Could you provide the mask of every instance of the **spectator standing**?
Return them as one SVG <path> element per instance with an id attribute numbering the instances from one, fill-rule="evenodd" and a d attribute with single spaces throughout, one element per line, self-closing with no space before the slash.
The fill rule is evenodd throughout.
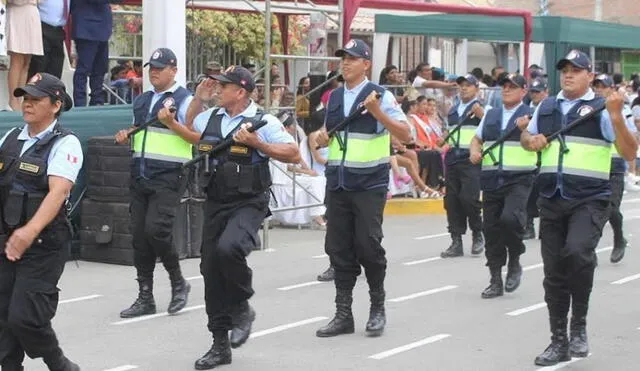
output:
<path id="1" fill-rule="evenodd" d="M 89 105 L 104 105 L 104 94 L 102 94 L 102 86 L 105 74 L 108 70 L 108 41 L 112 33 L 112 16 L 110 3 L 119 3 L 121 0 L 74 0 L 71 4 L 71 14 L 73 18 L 72 29 L 72 37 L 76 44 L 77 56 L 76 68 L 73 79 L 74 89 L 74 104 L 79 107 L 87 106 L 87 94 L 86 87 L 88 78 L 91 91 Z"/>
<path id="2" fill-rule="evenodd" d="M 64 42 L 66 35 L 64 28 L 67 23 L 69 12 L 70 0 L 40 0 L 38 4 L 42 32 L 43 56 L 33 56 L 30 63 L 28 75 L 32 76 L 36 73 L 41 72 L 45 72 L 61 78 L 65 56 L 64 49 Z"/>
<path id="3" fill-rule="evenodd" d="M 13 97 L 13 91 L 20 86 L 26 83 L 29 66 L 32 55 L 43 55 L 43 50 L 40 20 L 37 7 L 37 0 L 8 0 L 6 17 L 7 21 L 6 29 L 7 43 L 7 48 L 10 58 L 10 62 L 8 78 L 9 104 L 12 110 L 17 111 L 21 110 L 21 98 Z"/>

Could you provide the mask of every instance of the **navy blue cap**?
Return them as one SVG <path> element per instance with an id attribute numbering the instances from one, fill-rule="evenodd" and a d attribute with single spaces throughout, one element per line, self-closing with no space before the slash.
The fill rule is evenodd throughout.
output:
<path id="1" fill-rule="evenodd" d="M 155 50 L 152 54 L 150 60 L 142 67 L 146 67 L 149 65 L 156 68 L 164 68 L 168 66 L 177 66 L 177 58 L 174 52 L 167 48 L 160 48 Z"/>
<path id="2" fill-rule="evenodd" d="M 540 92 L 544 91 L 548 89 L 548 86 L 546 82 L 543 78 L 535 78 L 531 83 L 529 87 L 529 90 L 533 92 Z"/>
<path id="3" fill-rule="evenodd" d="M 456 80 L 456 83 L 461 84 L 461 83 L 466 81 L 475 86 L 479 86 L 479 82 L 476 77 L 471 74 L 466 74 L 466 75 L 458 77 Z"/>
<path id="4" fill-rule="evenodd" d="M 613 80 L 612 77 L 606 74 L 598 74 L 594 80 L 594 84 L 595 82 L 599 82 L 601 83 L 607 87 L 614 87 L 614 85 L 615 85 Z"/>
<path id="5" fill-rule="evenodd" d="M 511 73 L 507 74 L 503 75 L 505 76 L 497 83 L 501 86 L 508 82 L 512 83 L 520 88 L 525 89 L 527 88 L 527 81 L 522 75 Z"/>
<path id="6" fill-rule="evenodd" d="M 359 39 L 352 39 L 341 49 L 336 50 L 335 55 L 337 57 L 342 57 L 346 54 L 359 58 L 362 58 L 367 60 L 371 60 L 372 56 L 370 47 L 363 41 Z"/>
<path id="7" fill-rule="evenodd" d="M 231 83 L 239 86 L 249 92 L 251 92 L 255 89 L 256 85 L 254 78 L 252 73 L 245 68 L 241 66 L 231 66 L 225 70 L 225 72 L 219 75 L 209 76 L 218 81 L 225 83 Z"/>
<path id="8" fill-rule="evenodd" d="M 581 69 L 590 70 L 592 69 L 592 64 L 590 58 L 585 53 L 578 50 L 571 50 L 566 56 L 557 63 L 556 68 L 561 71 L 567 63 L 571 63 L 574 66 Z"/>
<path id="9" fill-rule="evenodd" d="M 63 82 L 55 76 L 47 73 L 37 73 L 32 76 L 25 86 L 15 89 L 13 93 L 14 97 L 21 97 L 25 95 L 30 95 L 36 97 L 50 97 L 55 98 L 63 102 L 63 110 L 66 111 L 70 110 L 73 106 L 73 101 L 66 91 L 66 88 Z"/>

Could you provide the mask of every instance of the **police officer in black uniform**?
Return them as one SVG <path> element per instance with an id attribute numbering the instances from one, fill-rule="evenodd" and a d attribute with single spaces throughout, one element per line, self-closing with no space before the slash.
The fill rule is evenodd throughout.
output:
<path id="1" fill-rule="evenodd" d="M 611 174 L 610 178 L 611 186 L 611 212 L 609 220 L 613 233 L 614 245 L 610 257 L 611 263 L 617 263 L 621 261 L 624 256 L 626 248 L 628 244 L 623 232 L 623 217 L 620 208 L 624 192 L 625 176 L 627 169 L 627 165 L 623 158 L 615 151 L 612 151 Z M 596 95 L 606 98 L 615 91 L 615 85 L 612 77 L 606 74 L 601 74 L 595 77 L 593 85 Z M 623 115 L 629 131 L 635 134 L 637 130 L 634 122 L 633 115 L 630 108 L 625 104 L 623 111 Z"/>
<path id="2" fill-rule="evenodd" d="M 173 227 L 177 208 L 185 188 L 186 180 L 181 170 L 182 164 L 192 158 L 192 144 L 183 138 L 192 132 L 184 125 L 187 109 L 192 98 L 191 93 L 177 83 L 175 77 L 177 70 L 177 58 L 170 49 L 161 48 L 154 51 L 149 61 L 144 67 L 149 66 L 149 79 L 154 89 L 146 92 L 136 98 L 133 104 L 134 118 L 134 127 L 117 132 L 116 141 L 122 144 L 129 142 L 128 134 L 136 127 L 153 120 L 158 119 L 146 129 L 134 135 L 132 139 L 133 160 L 131 167 L 131 218 L 133 239 L 134 259 L 139 287 L 138 297 L 132 305 L 120 313 L 121 318 L 129 318 L 156 313 L 156 306 L 153 294 L 153 279 L 157 256 L 162 262 L 169 275 L 172 291 L 172 295 L 168 310 L 168 314 L 174 314 L 186 307 L 190 286 L 181 273 L 178 254 L 173 245 Z M 176 114 L 170 113 L 172 108 L 177 110 Z"/>
<path id="3" fill-rule="evenodd" d="M 78 138 L 60 125 L 59 118 L 61 113 L 70 109 L 73 104 L 62 82 L 51 74 L 37 73 L 30 80 L 27 85 L 14 91 L 14 96 L 23 98 L 23 118 L 26 124 L 22 129 L 12 129 L 0 141 L 0 238 L 2 249 L 0 253 L 0 363 L 3 371 L 23 371 L 22 364 L 25 354 L 32 358 L 42 358 L 51 371 L 79 371 L 79 367 L 64 356 L 50 322 L 56 313 L 58 301 L 58 282 L 63 272 L 71 239 L 70 225 L 66 213 L 66 203 L 83 161 L 82 149 Z"/>
<path id="4" fill-rule="evenodd" d="M 365 330 L 367 336 L 381 336 L 386 324 L 385 302 L 386 252 L 381 244 L 383 236 L 382 223 L 389 180 L 389 151 L 392 135 L 405 143 L 410 140 L 410 130 L 405 116 L 392 93 L 369 81 L 366 76 L 371 66 L 371 50 L 363 40 L 352 39 L 334 54 L 340 57 L 345 85 L 332 91 L 327 106 L 325 119 L 326 127 L 319 132 L 317 140 L 319 145 L 329 147 L 326 171 L 328 197 L 327 202 L 328 224 L 325 242 L 325 249 L 335 270 L 335 294 L 336 313 L 331 322 L 316 331 L 317 337 L 331 337 L 354 332 L 354 318 L 352 313 L 353 291 L 358 275 L 364 270 L 369 288 L 370 310 Z M 327 132 L 339 125 L 345 118 L 363 106 L 365 110 L 355 118 L 330 141 Z"/>
<path id="5" fill-rule="evenodd" d="M 523 98 L 527 92 L 527 81 L 522 75 L 508 74 L 498 83 L 502 88 L 502 107 L 490 108 L 483 118 L 471 143 L 470 154 L 470 163 L 475 164 L 482 162 L 481 185 L 483 193 L 483 228 L 486 239 L 486 257 L 491 276 L 490 285 L 483 291 L 481 297 L 487 299 L 502 296 L 504 291 L 514 292 L 520 284 L 522 273 L 519 257 L 525 252 L 525 246 L 522 240 L 527 215 L 526 210 L 527 199 L 531 191 L 537 159 L 536 154 L 524 150 L 520 145 L 520 130 L 514 127 L 526 128 L 531 111 L 529 106 L 523 103 Z M 482 159 L 482 144 L 489 145 L 508 133 L 512 133 L 504 142 L 493 150 Z M 502 268 L 507 262 L 508 256 L 508 268 L 505 285 L 503 287 Z"/>
<path id="6" fill-rule="evenodd" d="M 586 319 L 597 261 L 595 250 L 610 212 L 611 187 L 609 182 L 611 146 L 614 145 L 623 158 L 630 160 L 636 157 L 637 144 L 635 138 L 626 128 L 622 112 L 624 101 L 620 93 L 613 93 L 606 100 L 606 110 L 567 132 L 559 139 L 548 143 L 546 137 L 578 118 L 586 115 L 605 104 L 605 99 L 596 96 L 589 86 L 593 78 L 591 60 L 582 52 L 573 49 L 567 56 L 558 62 L 562 89 L 557 96 L 545 99 L 536 110 L 527 128 L 521 136 L 522 147 L 531 151 L 541 151 L 540 172 L 537 181 L 539 192 L 541 250 L 544 264 L 544 286 L 552 336 L 550 345 L 535 360 L 535 365 L 548 366 L 569 360 L 573 357 L 586 357 L 589 352 L 586 329 Z M 567 317 L 571 307 L 570 340 L 567 335 Z"/>
<path id="7" fill-rule="evenodd" d="M 484 115 L 484 110 L 478 101 L 479 87 L 479 82 L 475 76 L 469 74 L 459 77 L 456 81 L 460 88 L 460 102 L 450 110 L 448 117 L 449 131 L 460 124 L 460 128 L 450 139 L 451 147 L 445 156 L 445 178 L 446 194 L 444 198 L 444 204 L 447 212 L 448 228 L 452 241 L 448 249 L 441 253 L 441 257 L 445 258 L 458 257 L 464 255 L 463 248 L 462 235 L 466 233 L 467 223 L 472 232 L 472 255 L 480 255 L 484 250 L 484 239 L 482 233 L 482 226 L 480 192 L 480 165 L 469 163 L 469 146 L 477 127 Z"/>
<path id="8" fill-rule="evenodd" d="M 243 67 L 233 65 L 221 75 L 213 76 L 199 85 L 196 91 L 195 98 L 189 109 L 189 117 L 193 117 L 195 112 L 202 112 L 193 120 L 194 138 L 202 140 L 200 149 L 207 150 L 227 138 L 233 138 L 235 143 L 222 153 L 209 159 L 210 175 L 204 174 L 203 185 L 207 194 L 202 250 L 201 269 L 205 284 L 205 298 L 209 329 L 213 335 L 213 345 L 207 353 L 195 362 L 196 370 L 204 370 L 231 363 L 231 348 L 241 347 L 249 337 L 256 313 L 247 301 L 255 294 L 252 285 L 252 270 L 248 267 L 246 258 L 257 245 L 259 228 L 268 213 L 269 189 L 271 182 L 268 161 L 270 157 L 286 163 L 298 163 L 301 159 L 294 139 L 289 135 L 276 117 L 264 113 L 250 98 L 255 82 L 251 73 Z M 213 98 L 215 81 L 219 82 L 218 107 L 203 112 L 203 103 Z M 266 125 L 255 132 L 250 133 L 247 129 L 263 120 L 267 121 Z"/>

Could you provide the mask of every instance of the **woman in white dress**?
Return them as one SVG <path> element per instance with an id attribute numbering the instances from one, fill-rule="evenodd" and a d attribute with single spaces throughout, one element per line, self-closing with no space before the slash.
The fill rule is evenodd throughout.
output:
<path id="1" fill-rule="evenodd" d="M 43 45 L 41 23 L 38 8 L 37 9 L 38 0 L 8 0 L 6 17 L 7 23 L 6 28 L 7 48 L 10 59 L 8 79 L 9 103 L 10 107 L 15 111 L 21 111 L 21 99 L 13 96 L 13 91 L 18 87 L 24 85 L 27 81 L 27 76 L 32 55 L 43 55 Z"/>

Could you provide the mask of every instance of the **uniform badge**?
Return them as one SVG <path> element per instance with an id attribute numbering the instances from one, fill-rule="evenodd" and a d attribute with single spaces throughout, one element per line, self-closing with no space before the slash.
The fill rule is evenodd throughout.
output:
<path id="1" fill-rule="evenodd" d="M 198 145 L 198 150 L 201 152 L 208 152 L 212 150 L 213 149 L 213 145 L 206 143 L 202 143 Z"/>
<path id="2" fill-rule="evenodd" d="M 168 109 L 173 106 L 175 106 L 175 100 L 171 97 L 167 97 L 163 102 L 163 106 Z"/>
<path id="3" fill-rule="evenodd" d="M 580 117 L 582 117 L 594 111 L 593 107 L 592 107 L 588 105 L 583 105 L 585 106 L 580 107 L 577 112 Z"/>
<path id="4" fill-rule="evenodd" d="M 247 155 L 248 153 L 248 147 L 244 146 L 241 146 L 235 145 L 230 147 L 230 153 L 242 155 Z"/>
<path id="5" fill-rule="evenodd" d="M 19 170 L 22 170 L 30 173 L 37 174 L 39 171 L 40 167 L 36 165 L 24 162 L 21 162 L 19 166 Z"/>
<path id="6" fill-rule="evenodd" d="M 1 171 L 4 167 L 4 163 L 2 162 L 0 162 L 0 169 Z"/>

